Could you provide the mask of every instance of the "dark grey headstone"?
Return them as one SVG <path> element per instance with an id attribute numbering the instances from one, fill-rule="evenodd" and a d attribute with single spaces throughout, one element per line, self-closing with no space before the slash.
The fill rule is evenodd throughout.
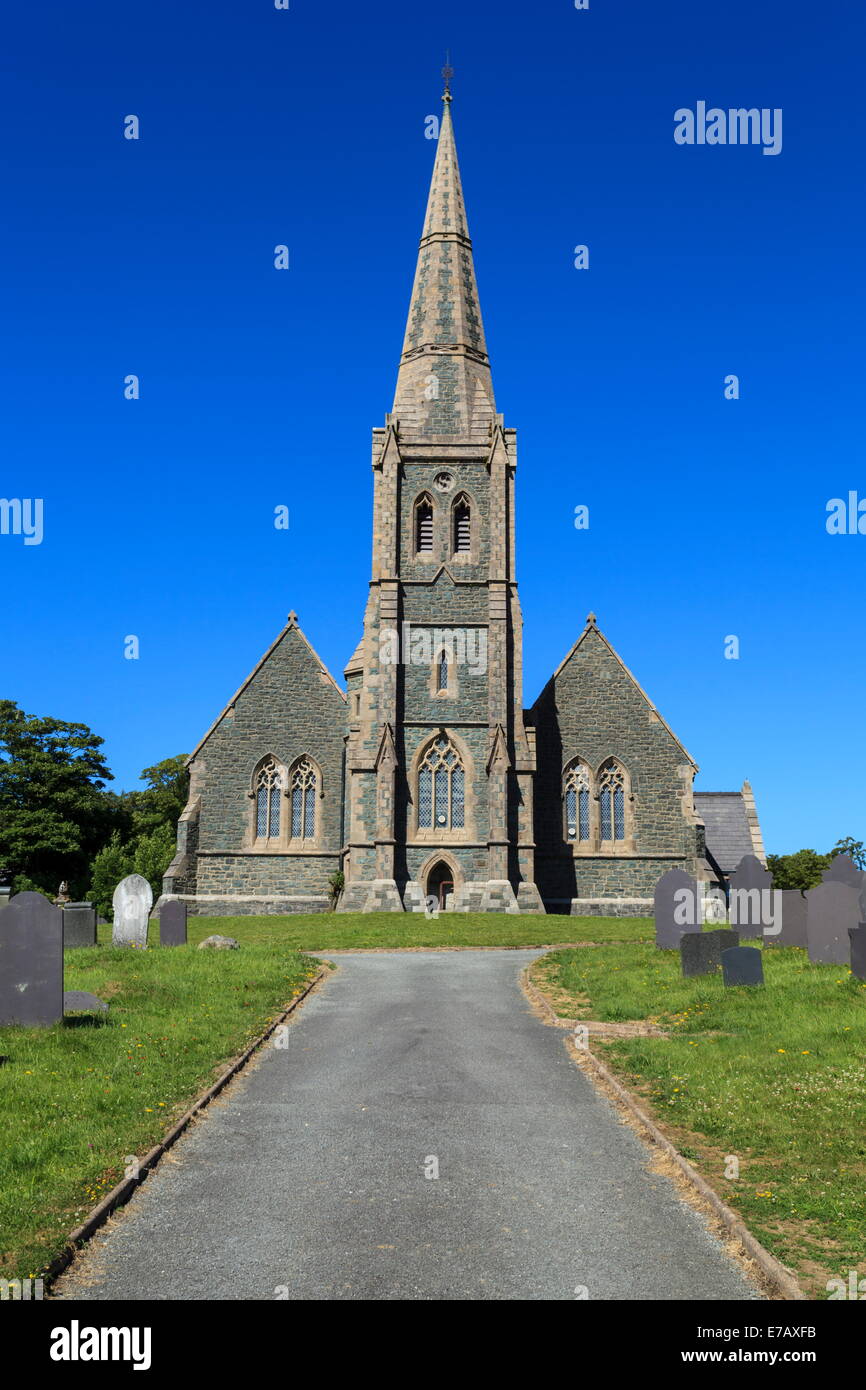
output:
<path id="1" fill-rule="evenodd" d="M 756 939 L 761 937 L 767 929 L 779 924 L 775 920 L 772 875 L 754 855 L 744 855 L 730 877 L 729 918 L 732 926 L 737 927 L 742 939 Z"/>
<path id="2" fill-rule="evenodd" d="M 175 946 L 187 944 L 187 904 L 179 901 L 173 900 L 162 904 L 159 917 L 160 946 Z"/>
<path id="3" fill-rule="evenodd" d="M 866 872 L 859 870 L 849 856 L 843 854 L 835 857 L 828 869 L 822 872 L 822 882 L 842 882 L 862 889 L 866 883 Z"/>
<path id="4" fill-rule="evenodd" d="M 85 991 L 74 990 L 63 993 L 64 1014 L 79 1011 L 92 1011 L 96 1010 L 108 1012 L 109 1005 L 93 994 Z"/>
<path id="5" fill-rule="evenodd" d="M 654 910 L 657 947 L 665 949 L 677 949 L 684 932 L 700 931 L 700 921 L 699 900 L 696 880 L 682 870 L 674 868 L 666 872 L 657 882 L 654 895 Z"/>
<path id="6" fill-rule="evenodd" d="M 691 977 L 717 972 L 721 967 L 721 950 L 736 947 L 739 943 L 738 932 L 724 929 L 707 932 L 686 932 L 681 939 L 680 946 L 682 973 L 684 977 Z"/>
<path id="7" fill-rule="evenodd" d="M 852 974 L 859 979 L 866 980 L 866 922 L 861 921 L 856 928 L 849 928 L 850 956 L 850 966 Z"/>
<path id="8" fill-rule="evenodd" d="M 761 950 L 753 947 L 737 946 L 722 951 L 721 956 L 724 983 L 725 987 L 764 985 L 762 954 Z"/>
<path id="9" fill-rule="evenodd" d="M 26 892 L 14 896 L 0 918 L 0 1025 L 49 1026 L 63 1018 L 63 933 L 62 912 L 40 893 Z"/>
<path id="10" fill-rule="evenodd" d="M 810 960 L 816 963 L 849 964 L 850 950 L 849 928 L 856 928 L 860 922 L 859 888 L 840 880 L 827 880 L 807 891 L 807 945 Z"/>
<path id="11" fill-rule="evenodd" d="M 71 903 L 63 906 L 63 939 L 64 949 L 95 946 L 97 942 L 96 919 L 96 910 L 91 903 Z"/>
<path id="12" fill-rule="evenodd" d="M 857 979 L 866 980 L 866 923 L 861 922 L 857 928 L 849 928 L 851 955 L 850 964 L 852 973 Z"/>
<path id="13" fill-rule="evenodd" d="M 781 932 L 777 934 L 769 934 L 765 936 L 765 945 L 794 946 L 805 949 L 807 945 L 807 901 L 800 890 L 783 890 L 775 895 L 776 901 L 780 908 L 781 918 Z"/>
<path id="14" fill-rule="evenodd" d="M 0 885 L 0 909 L 6 908 L 11 898 L 11 887 Z"/>

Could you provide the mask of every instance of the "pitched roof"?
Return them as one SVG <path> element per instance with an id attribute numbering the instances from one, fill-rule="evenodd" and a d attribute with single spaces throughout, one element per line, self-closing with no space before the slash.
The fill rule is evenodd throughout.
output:
<path id="1" fill-rule="evenodd" d="M 545 689 L 554 681 L 573 658 L 585 641 L 592 635 L 600 641 L 628 678 L 662 726 L 681 750 L 690 764 L 697 770 L 698 766 L 661 714 L 658 709 L 643 688 L 598 627 L 595 613 L 590 613 L 583 631 L 564 658 L 544 688 Z M 542 698 L 540 694 L 536 702 Z"/>
<path id="2" fill-rule="evenodd" d="M 187 759 L 186 766 L 190 765 L 210 737 L 273 653 L 285 639 L 290 632 L 296 633 L 319 670 L 320 678 L 331 685 L 342 701 L 346 701 L 346 694 L 330 673 L 298 625 L 296 613 L 291 612 L 286 624 L 277 637 L 204 735 Z"/>
<path id="3" fill-rule="evenodd" d="M 694 792 L 694 802 L 696 813 L 705 826 L 707 849 L 721 871 L 729 875 L 737 866 L 744 855 L 755 855 L 764 858 L 756 849 L 752 836 L 743 792 Z"/>

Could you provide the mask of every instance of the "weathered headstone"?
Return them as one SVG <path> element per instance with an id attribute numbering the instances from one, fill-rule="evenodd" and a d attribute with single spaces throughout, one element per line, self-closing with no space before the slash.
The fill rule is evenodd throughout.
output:
<path id="1" fill-rule="evenodd" d="M 666 872 L 657 882 L 654 895 L 654 910 L 657 948 L 677 950 L 684 932 L 700 931 L 697 881 L 683 870 L 675 868 Z"/>
<path id="2" fill-rule="evenodd" d="M 63 921 L 63 943 L 65 949 L 95 946 L 97 944 L 96 911 L 92 903 L 68 903 L 62 907 Z"/>
<path id="3" fill-rule="evenodd" d="M 775 897 L 781 913 L 781 933 L 765 935 L 765 945 L 794 946 L 805 949 L 807 944 L 806 928 L 807 924 L 807 901 L 800 890 L 783 890 L 776 893 Z"/>
<path id="4" fill-rule="evenodd" d="M 722 951 L 721 958 L 724 985 L 727 987 L 764 985 L 762 953 L 757 947 L 736 946 Z"/>
<path id="5" fill-rule="evenodd" d="M 14 896 L 0 918 L 0 1025 L 49 1026 L 63 1018 L 63 927 L 61 911 L 39 892 L 25 892 Z"/>
<path id="6" fill-rule="evenodd" d="M 187 904 L 176 900 L 172 900 L 162 904 L 160 908 L 159 925 L 161 946 L 175 946 L 187 944 Z"/>
<path id="7" fill-rule="evenodd" d="M 218 934 L 214 934 L 200 942 L 198 948 L 200 950 L 205 949 L 230 950 L 239 949 L 239 943 L 236 939 L 226 936 Z"/>
<path id="8" fill-rule="evenodd" d="M 721 951 L 739 945 L 739 935 L 737 931 L 722 929 L 708 932 L 686 932 L 681 939 L 680 946 L 682 973 L 684 977 L 691 977 L 717 972 L 721 967 Z"/>
<path id="9" fill-rule="evenodd" d="M 855 928 L 849 928 L 849 933 L 851 952 L 850 964 L 852 973 L 857 979 L 866 980 L 866 922 L 862 922 Z"/>
<path id="10" fill-rule="evenodd" d="M 151 886 L 143 876 L 134 873 L 124 878 L 117 886 L 113 895 L 114 920 L 112 938 L 112 944 L 116 946 L 133 946 L 147 948 L 148 919 L 153 899 Z"/>
<path id="11" fill-rule="evenodd" d="M 81 1011 L 97 1011 L 108 1012 L 109 1005 L 91 993 L 85 991 L 74 990 L 65 992 L 63 996 L 64 1014 Z"/>
<path id="12" fill-rule="evenodd" d="M 730 877 L 729 919 L 732 926 L 736 927 L 742 939 L 757 939 L 765 934 L 765 929 L 779 925 L 775 920 L 772 875 L 754 855 L 744 855 Z"/>
<path id="13" fill-rule="evenodd" d="M 810 960 L 815 963 L 850 964 L 850 947 L 849 928 L 856 928 L 860 922 L 859 888 L 841 880 L 827 880 L 807 891 L 807 945 Z"/>
<path id="14" fill-rule="evenodd" d="M 828 868 L 822 872 L 822 882 L 842 882 L 862 889 L 866 884 L 866 872 L 858 869 L 850 856 L 842 854 L 835 857 Z"/>

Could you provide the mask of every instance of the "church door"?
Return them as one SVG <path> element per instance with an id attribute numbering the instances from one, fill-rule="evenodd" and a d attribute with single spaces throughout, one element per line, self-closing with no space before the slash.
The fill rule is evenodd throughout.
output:
<path id="1" fill-rule="evenodd" d="M 438 861 L 429 872 L 426 891 L 428 896 L 435 897 L 438 901 L 440 909 L 444 909 L 446 905 L 446 899 L 452 893 L 454 887 L 451 867 L 443 861 Z"/>

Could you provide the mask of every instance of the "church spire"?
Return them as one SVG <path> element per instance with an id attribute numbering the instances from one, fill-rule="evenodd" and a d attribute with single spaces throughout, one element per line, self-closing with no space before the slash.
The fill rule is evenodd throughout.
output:
<path id="1" fill-rule="evenodd" d="M 474 442 L 486 441 L 496 410 L 481 315 L 451 115 L 450 66 L 442 70 L 446 81 L 438 143 L 399 370 L 393 412 L 400 419 L 401 435 L 420 439 Z"/>

